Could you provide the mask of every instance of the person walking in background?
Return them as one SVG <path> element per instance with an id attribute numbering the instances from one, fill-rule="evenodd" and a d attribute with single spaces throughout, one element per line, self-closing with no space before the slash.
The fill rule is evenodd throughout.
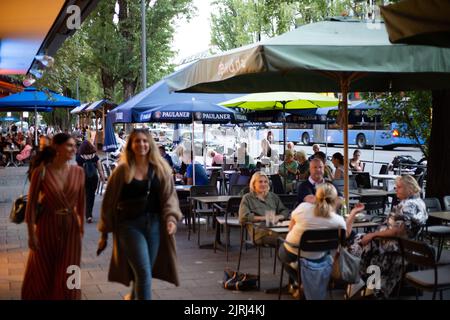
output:
<path id="1" fill-rule="evenodd" d="M 96 152 L 96 148 L 87 140 L 84 140 L 81 144 L 76 157 L 76 161 L 79 166 L 83 168 L 85 175 L 86 204 L 86 219 L 88 223 L 92 223 L 93 219 L 92 213 L 95 199 L 95 193 L 98 185 L 99 177 L 100 175 L 100 179 L 104 184 L 106 180 L 100 160 Z"/>
<path id="2" fill-rule="evenodd" d="M 69 266 L 80 266 L 81 254 L 81 242 L 84 230 L 83 224 L 85 209 L 84 172 L 79 166 L 69 165 L 75 154 L 75 140 L 68 134 L 56 134 L 53 139 L 51 146 L 44 149 L 36 166 L 32 172 L 25 218 L 28 228 L 29 254 L 22 287 L 22 299 L 30 300 L 81 299 L 81 292 L 80 288 L 70 289 L 67 285 L 67 281 L 70 276 L 67 272 Z"/>
<path id="3" fill-rule="evenodd" d="M 107 246 L 108 233 L 113 233 L 113 254 L 110 265 L 108 280 L 121 283 L 128 287 L 133 280 L 133 287 L 129 298 L 140 300 L 151 300 L 151 294 L 152 278 L 158 278 L 179 285 L 176 260 L 175 234 L 178 222 L 182 216 L 172 177 L 172 172 L 166 161 L 160 155 L 156 144 L 148 131 L 143 129 L 136 129 L 129 135 L 128 140 L 119 165 L 113 172 L 108 182 L 102 205 L 101 216 L 98 226 L 101 236 L 99 241 L 97 254 L 101 253 Z"/>

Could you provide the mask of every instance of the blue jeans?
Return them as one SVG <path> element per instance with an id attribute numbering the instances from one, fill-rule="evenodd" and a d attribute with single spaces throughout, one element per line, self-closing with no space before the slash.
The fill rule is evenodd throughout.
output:
<path id="1" fill-rule="evenodd" d="M 134 279 L 132 293 L 132 298 L 139 300 L 151 300 L 152 268 L 154 265 L 158 252 L 160 241 L 160 219 L 158 214 L 152 213 L 147 213 L 135 219 L 122 221 L 119 226 L 119 235 L 122 247 L 127 256 L 128 262 L 134 274 Z"/>
<path id="2" fill-rule="evenodd" d="M 305 296 L 307 300 L 325 300 L 326 298 L 328 283 L 331 275 L 333 263 L 333 258 L 328 253 L 324 258 L 317 260 L 310 260 L 302 258 L 300 259 L 301 269 L 301 275 L 304 291 Z"/>

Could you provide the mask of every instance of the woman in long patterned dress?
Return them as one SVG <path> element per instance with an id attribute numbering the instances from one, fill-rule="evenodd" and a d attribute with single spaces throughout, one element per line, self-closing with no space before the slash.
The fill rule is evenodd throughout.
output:
<path id="1" fill-rule="evenodd" d="M 412 239 L 416 238 L 421 228 L 425 225 L 428 215 L 424 201 L 419 196 L 420 188 L 413 176 L 405 175 L 396 179 L 396 194 L 400 202 L 388 216 L 385 221 L 375 232 L 364 234 L 365 233 L 357 234 L 350 239 L 349 251 L 355 255 L 361 257 L 360 272 L 363 279 L 368 278 L 367 268 L 372 265 L 379 267 L 381 272 L 380 277 L 380 290 L 377 290 L 381 297 L 388 298 L 393 290 L 401 279 L 402 273 L 402 261 L 398 241 L 384 238 L 396 238 L 400 237 Z M 347 223 L 347 230 L 351 230 L 352 224 L 355 218 L 356 213 L 352 213 L 348 218 Z M 372 241 L 377 237 L 380 241 Z"/>
<path id="2" fill-rule="evenodd" d="M 26 222 L 28 226 L 29 240 L 29 254 L 22 289 L 22 299 L 39 300 L 52 300 L 77 299 L 81 298 L 79 271 L 81 256 L 81 243 L 83 232 L 85 205 L 84 174 L 83 169 L 75 165 L 68 164 L 75 154 L 75 140 L 69 135 L 62 133 L 54 136 L 51 145 L 45 154 L 48 159 L 41 158 L 41 165 L 36 167 L 32 172 L 26 212 Z M 38 203 L 41 208 L 37 211 Z"/>

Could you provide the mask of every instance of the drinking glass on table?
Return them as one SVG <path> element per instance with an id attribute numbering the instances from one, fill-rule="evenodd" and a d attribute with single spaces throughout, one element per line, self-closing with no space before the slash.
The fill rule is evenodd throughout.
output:
<path id="1" fill-rule="evenodd" d="M 266 226 L 270 227 L 274 225 L 275 224 L 276 214 L 275 216 L 275 211 L 271 210 L 267 210 L 265 213 L 266 222 Z"/>

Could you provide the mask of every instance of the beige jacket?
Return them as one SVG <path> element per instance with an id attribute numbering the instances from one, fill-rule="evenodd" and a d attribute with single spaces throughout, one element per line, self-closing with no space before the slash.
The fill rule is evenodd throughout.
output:
<path id="1" fill-rule="evenodd" d="M 107 187 L 103 199 L 100 220 L 98 226 L 98 230 L 102 233 L 113 233 L 113 249 L 108 276 L 108 280 L 114 282 L 118 282 L 128 286 L 133 279 L 132 271 L 128 263 L 122 247 L 120 243 L 120 238 L 116 232 L 118 224 L 116 210 L 122 189 L 125 182 L 126 174 L 128 170 L 127 165 L 121 163 L 113 172 L 108 181 Z M 179 286 L 179 281 L 177 269 L 176 252 L 176 245 L 174 236 L 169 236 L 167 232 L 166 223 L 172 219 L 176 224 L 182 217 L 177 196 L 172 177 L 168 174 L 167 178 L 160 181 L 160 191 L 161 211 L 160 245 L 157 257 L 153 268 L 152 277 L 164 280 Z"/>

